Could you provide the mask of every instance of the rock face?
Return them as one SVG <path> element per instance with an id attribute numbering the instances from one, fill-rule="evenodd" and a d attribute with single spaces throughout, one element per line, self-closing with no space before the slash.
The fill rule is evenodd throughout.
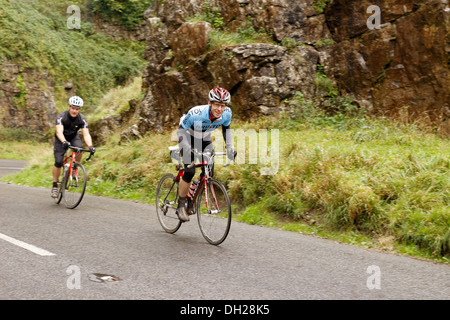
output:
<path id="1" fill-rule="evenodd" d="M 56 106 L 54 102 L 54 85 L 48 74 L 31 69 L 23 69 L 10 61 L 6 60 L 1 64 L 0 83 L 0 125 L 5 127 L 22 128 L 35 132 L 44 133 L 50 128 L 54 126 L 56 111 Z"/>
<path id="2" fill-rule="evenodd" d="M 449 10 L 446 1 L 419 1 L 413 0 L 391 1 L 349 1 L 337 0 L 331 2 L 326 12 L 328 25 L 336 44 L 331 50 L 325 65 L 327 73 L 336 80 L 342 92 L 354 95 L 377 114 L 397 115 L 407 105 L 412 116 L 422 116 L 426 114 L 436 117 L 447 112 L 450 100 L 449 81 L 449 44 L 450 40 L 449 25 Z M 381 27 L 368 32 L 364 19 L 351 19 L 364 11 L 372 3 L 379 5 L 381 12 Z"/>
<path id="3" fill-rule="evenodd" d="M 145 41 L 147 24 L 143 20 L 140 25 L 136 27 L 130 28 L 108 22 L 95 17 L 93 25 L 95 30 L 95 32 L 104 34 L 110 36 L 115 40 L 119 40 L 128 39 L 134 41 Z"/>
<path id="4" fill-rule="evenodd" d="M 44 134 L 50 129 L 54 128 L 57 112 L 57 107 L 55 101 L 55 82 L 51 73 L 41 68 L 26 67 L 22 67 L 19 62 L 12 60 L 5 59 L 0 61 L 0 126 L 25 129 L 30 131 Z M 129 39 L 139 41 L 143 41 L 145 38 L 147 25 L 144 21 L 142 26 L 137 27 L 133 29 L 127 29 L 119 26 L 115 26 L 100 20 L 95 20 L 94 25 L 97 32 L 102 32 L 117 40 L 122 39 Z M 77 94 L 73 83 L 70 82 L 66 83 L 57 83 L 63 93 L 69 97 Z M 126 115 L 120 115 L 120 121 L 114 121 L 108 120 L 111 125 L 111 130 L 117 123 L 121 123 L 126 119 Z"/>
<path id="5" fill-rule="evenodd" d="M 232 93 L 231 105 L 234 116 L 247 119 L 274 113 L 291 108 L 288 102 L 298 90 L 308 99 L 323 101 L 331 92 L 317 84 L 317 76 L 326 77 L 329 82 L 334 84 L 333 92 L 351 97 L 354 103 L 364 107 L 371 113 L 395 117 L 406 112 L 409 122 L 426 117 L 445 134 L 450 135 L 450 89 L 449 73 L 450 32 L 448 0 L 331 0 L 327 1 L 301 0 L 210 0 L 207 8 L 204 0 L 167 0 L 153 1 L 144 14 L 147 25 L 145 29 L 147 45 L 145 55 L 149 65 L 143 71 L 143 89 L 147 92 L 141 101 L 133 101 L 133 107 L 125 114 L 104 119 L 104 125 L 98 127 L 123 127 L 123 139 L 140 136 L 149 130 L 170 129 L 177 125 L 180 116 L 193 106 L 207 103 L 207 93 L 212 87 L 222 86 Z M 48 115 L 54 112 L 52 82 L 44 75 L 36 75 L 3 61 L 0 86 L 1 123 L 8 126 L 25 126 L 44 132 L 54 117 Z M 271 41 L 210 47 L 209 39 L 217 26 L 223 33 L 264 32 Z M 199 13 L 215 15 L 219 20 L 207 19 L 210 23 L 193 19 Z M 33 82 L 26 79 L 41 79 Z M 141 33 L 135 37 L 143 38 Z"/>
<path id="6" fill-rule="evenodd" d="M 204 1 L 179 1 L 169 0 L 163 3 L 156 1 L 146 12 L 149 29 L 147 40 L 146 59 L 150 62 L 143 75 L 143 87 L 147 90 L 147 94 L 137 108 L 135 117 L 140 119 L 137 125 L 140 130 L 159 130 L 176 126 L 181 115 L 195 105 L 207 103 L 207 93 L 212 87 L 219 86 L 225 87 L 231 92 L 233 113 L 239 117 L 264 115 L 273 113 L 287 108 L 285 100 L 293 97 L 296 91 L 302 91 L 306 97 L 312 97 L 319 92 L 313 83 L 320 57 L 319 52 L 312 46 L 293 46 L 289 48 L 272 43 L 254 43 L 238 45 L 230 45 L 213 48 L 208 47 L 209 35 L 213 28 L 209 23 L 200 21 L 195 23 L 186 21 L 202 11 Z M 329 34 L 325 22 L 324 15 L 314 16 L 315 10 L 306 2 L 300 5 L 292 5 L 293 1 L 268 2 L 264 1 L 210 1 L 210 7 L 219 9 L 223 21 L 223 27 L 230 32 L 246 28 L 273 33 L 275 39 L 283 40 L 289 34 L 295 43 L 314 43 Z M 299 28 L 305 23 L 306 29 Z M 175 6 L 179 10 L 171 10 Z M 300 21 L 295 17 L 302 17 Z"/>
<path id="7" fill-rule="evenodd" d="M 354 102 L 373 113 L 395 116 L 407 108 L 411 122 L 416 117 L 427 115 L 441 126 L 449 125 L 450 121 L 441 122 L 450 116 L 449 95 L 449 8 L 446 0 L 362 0 L 330 0 L 323 12 L 314 6 L 315 1 L 273 0 L 239 0 L 209 1 L 209 8 L 216 8 L 221 15 L 223 31 L 234 32 L 250 27 L 272 35 L 273 43 L 255 43 L 208 48 L 208 38 L 213 27 L 207 22 L 187 22 L 191 18 L 203 11 L 203 1 L 167 1 L 155 1 L 146 12 L 149 29 L 146 54 L 149 64 L 143 74 L 143 86 L 147 93 L 135 110 L 135 118 L 139 118 L 137 129 L 142 133 L 147 130 L 160 130 L 177 125 L 180 116 L 193 106 L 206 103 L 207 90 L 215 86 L 223 86 L 231 92 L 233 113 L 238 117 L 245 118 L 273 113 L 290 108 L 285 102 L 299 91 L 307 98 L 325 98 L 328 93 L 314 83 L 318 70 L 336 84 L 339 93 L 352 97 Z M 367 9 L 374 4 L 380 9 L 380 23 L 373 28 L 369 24 L 374 12 Z"/>

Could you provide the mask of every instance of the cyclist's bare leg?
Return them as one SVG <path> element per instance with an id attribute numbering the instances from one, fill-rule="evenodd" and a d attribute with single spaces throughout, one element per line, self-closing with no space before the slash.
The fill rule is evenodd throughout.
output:
<path id="1" fill-rule="evenodd" d="M 180 179 L 179 188 L 179 197 L 185 198 L 187 195 L 189 191 L 190 185 L 190 183 L 186 182 L 182 179 Z"/>
<path id="2" fill-rule="evenodd" d="M 186 222 L 190 220 L 186 210 L 185 203 L 186 205 L 186 197 L 188 193 L 190 185 L 190 183 L 186 182 L 182 179 L 181 179 L 179 183 L 179 198 L 178 203 L 177 214 L 179 218 L 182 222 Z"/>
<path id="3" fill-rule="evenodd" d="M 76 154 L 76 158 L 75 161 L 77 162 L 81 162 L 82 154 L 81 152 Z"/>
<path id="4" fill-rule="evenodd" d="M 54 166 L 52 171 L 53 177 L 53 182 L 57 182 L 61 171 L 61 168 L 56 168 L 58 167 Z"/>
<path id="5" fill-rule="evenodd" d="M 57 184 L 58 178 L 60 174 L 61 170 L 61 168 L 57 168 L 56 166 L 53 166 L 52 172 L 53 178 L 53 183 L 51 191 L 51 197 L 56 199 L 58 197 Z"/>

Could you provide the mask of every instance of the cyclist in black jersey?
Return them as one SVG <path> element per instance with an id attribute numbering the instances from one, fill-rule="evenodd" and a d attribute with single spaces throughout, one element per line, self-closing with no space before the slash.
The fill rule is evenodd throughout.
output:
<path id="1" fill-rule="evenodd" d="M 56 198 L 58 194 L 57 186 L 57 182 L 63 162 L 65 152 L 71 145 L 82 148 L 82 142 L 77 132 L 81 129 L 85 143 L 89 146 L 90 151 L 94 154 L 95 150 L 92 143 L 92 139 L 88 129 L 88 123 L 84 115 L 79 112 L 84 103 L 82 99 L 78 96 L 74 96 L 69 99 L 69 110 L 63 112 L 57 115 L 56 120 L 56 129 L 54 147 L 54 153 L 55 163 L 52 171 L 53 177 L 53 184 L 51 194 L 52 198 Z M 76 162 L 81 161 L 81 153 L 77 155 Z"/>

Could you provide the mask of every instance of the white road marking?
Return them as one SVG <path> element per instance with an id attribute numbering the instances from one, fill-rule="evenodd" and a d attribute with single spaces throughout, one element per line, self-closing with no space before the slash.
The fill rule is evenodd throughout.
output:
<path id="1" fill-rule="evenodd" d="M 13 238 L 8 236 L 1 233 L 0 234 L 0 239 L 2 239 L 18 246 L 28 250 L 39 255 L 44 256 L 54 256 L 55 254 L 43 249 L 39 248 L 35 246 L 24 242 Z"/>

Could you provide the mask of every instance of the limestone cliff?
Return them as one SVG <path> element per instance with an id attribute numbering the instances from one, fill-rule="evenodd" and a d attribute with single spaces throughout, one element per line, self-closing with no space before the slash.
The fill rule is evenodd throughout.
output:
<path id="1" fill-rule="evenodd" d="M 178 1 L 154 1 L 145 14 L 150 29 L 147 38 L 146 59 L 150 62 L 143 75 L 143 84 L 148 93 L 134 110 L 138 122 L 127 133 L 133 134 L 175 126 L 180 116 L 194 105 L 206 103 L 206 94 L 212 86 L 222 86 L 231 91 L 233 112 L 238 117 L 262 116 L 290 108 L 287 102 L 298 90 L 308 98 L 321 100 L 329 94 L 314 81 L 318 73 L 335 82 L 338 93 L 352 98 L 355 104 L 365 107 L 370 113 L 392 116 L 407 110 L 410 121 L 426 116 L 437 125 L 449 129 L 450 106 L 449 87 L 449 7 L 446 0 L 333 0 L 328 2 L 325 8 L 319 8 L 314 0 L 237 0 L 209 1 L 209 8 L 217 8 L 223 22 L 221 29 L 231 32 L 250 26 L 255 30 L 263 30 L 272 37 L 271 43 L 252 43 L 208 48 L 208 39 L 213 27 L 208 22 L 189 22 L 188 20 L 204 10 L 202 0 Z M 380 9 L 379 24 L 371 27 L 368 23 L 373 13 L 367 9 L 374 4 Z"/>
<path id="2" fill-rule="evenodd" d="M 447 1 L 436 0 L 426 1 L 409 0 L 393 1 L 386 0 L 372 1 L 347 1 L 337 0 L 331 2 L 326 11 L 326 20 L 336 44 L 329 51 L 325 65 L 327 73 L 336 80 L 342 92 L 353 94 L 370 109 L 379 114 L 396 115 L 405 107 L 409 107 L 410 118 L 428 115 L 432 117 L 450 116 L 449 65 L 450 41 L 449 16 L 450 12 Z M 372 4 L 377 4 L 381 10 L 381 25 L 379 29 L 367 30 L 366 22 L 361 15 Z"/>
<path id="3" fill-rule="evenodd" d="M 450 135 L 449 74 L 450 32 L 448 0 L 210 0 L 208 8 L 215 8 L 220 15 L 220 31 L 225 34 L 249 29 L 266 34 L 266 42 L 211 46 L 209 40 L 217 27 L 208 22 L 191 19 L 205 10 L 205 0 L 166 0 L 153 2 L 144 14 L 147 26 L 145 36 L 147 44 L 145 56 L 149 64 L 143 72 L 143 87 L 147 93 L 141 101 L 132 100 L 132 108 L 125 114 L 104 119 L 102 124 L 98 123 L 96 127 L 108 131 L 123 125 L 124 136 L 140 135 L 149 130 L 159 130 L 177 125 L 179 117 L 194 105 L 206 103 L 207 90 L 215 86 L 222 86 L 231 91 L 233 112 L 236 117 L 246 118 L 263 116 L 291 108 L 288 102 L 299 90 L 307 98 L 321 103 L 332 93 L 316 83 L 317 76 L 326 77 L 333 86 L 333 93 L 351 97 L 353 103 L 364 107 L 370 112 L 394 117 L 401 113 L 407 113 L 409 121 L 428 117 L 429 121 Z M 1 62 L 0 102 L 1 106 L 0 120 L 3 125 L 22 126 L 43 132 L 52 125 L 55 109 L 51 76 L 33 74 L 32 70 L 24 70 L 10 61 Z M 379 8 L 379 24 L 370 26 L 374 12 L 367 9 L 372 6 Z M 142 32 L 135 36 L 142 39 Z"/>
<path id="4" fill-rule="evenodd" d="M 108 89 L 125 81 L 139 73 L 145 64 L 137 54 L 128 47 L 126 41 L 114 41 L 122 39 L 131 39 L 137 41 L 144 41 L 146 24 L 132 28 L 116 25 L 92 18 L 88 13 L 88 6 L 82 6 L 80 27 L 72 29 L 68 26 L 71 16 L 66 12 L 67 6 L 62 3 L 35 0 L 33 1 L 1 1 L 0 18 L 0 127 L 11 127 L 44 134 L 54 127 L 57 112 L 67 108 L 67 99 L 74 94 L 82 96 L 88 109 Z"/>
<path id="5" fill-rule="evenodd" d="M 45 133 L 50 127 L 54 125 L 56 114 L 56 105 L 54 101 L 54 83 L 51 77 L 47 73 L 30 68 L 22 68 L 12 61 L 4 60 L 0 65 L 1 69 L 0 78 L 0 125 L 7 127 L 25 128 L 34 132 Z"/>

